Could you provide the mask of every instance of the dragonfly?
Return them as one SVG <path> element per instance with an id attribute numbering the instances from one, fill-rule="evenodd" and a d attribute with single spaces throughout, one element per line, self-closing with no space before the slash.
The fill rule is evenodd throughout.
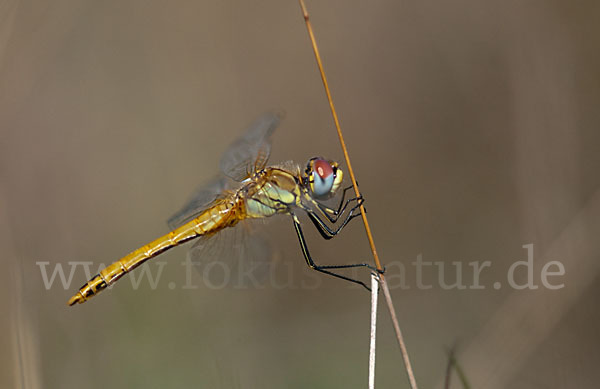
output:
<path id="1" fill-rule="evenodd" d="M 339 265 L 320 265 L 315 262 L 309 251 L 298 216 L 301 212 L 305 213 L 324 239 L 328 240 L 336 236 L 351 220 L 360 215 L 360 207 L 365 200 L 362 196 L 346 199 L 346 193 L 352 186 L 345 188 L 337 207 L 330 207 L 323 202 L 332 198 L 340 189 L 343 179 L 343 172 L 336 162 L 320 157 L 311 158 L 303 171 L 298 164 L 289 163 L 267 167 L 272 144 L 271 139 L 283 116 L 282 112 L 270 112 L 263 115 L 247 128 L 241 137 L 231 144 L 220 159 L 220 175 L 207 186 L 197 191 L 181 209 L 169 219 L 168 224 L 173 228 L 170 232 L 128 254 L 102 270 L 81 287 L 77 293 L 69 299 L 68 306 L 84 303 L 148 260 L 172 248 L 194 239 L 208 240 L 228 228 L 235 228 L 241 221 L 266 218 L 276 215 L 290 216 L 299 241 L 301 250 L 308 266 L 312 269 L 325 274 L 358 284 L 370 290 L 364 282 L 339 274 L 337 270 L 360 267 L 379 272 L 376 268 L 366 263 Z M 235 183 L 228 188 L 226 183 Z"/>

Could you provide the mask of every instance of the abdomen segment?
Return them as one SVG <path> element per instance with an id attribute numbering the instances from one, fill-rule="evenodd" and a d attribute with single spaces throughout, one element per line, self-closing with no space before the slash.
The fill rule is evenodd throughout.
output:
<path id="1" fill-rule="evenodd" d="M 68 305 L 83 303 L 116 281 L 124 275 L 142 264 L 146 261 L 175 246 L 202 235 L 211 234 L 231 225 L 238 221 L 234 218 L 233 205 L 225 203 L 220 203 L 208 209 L 196 218 L 180 227 L 129 254 L 105 268 L 80 288 L 79 292 L 68 301 Z"/>

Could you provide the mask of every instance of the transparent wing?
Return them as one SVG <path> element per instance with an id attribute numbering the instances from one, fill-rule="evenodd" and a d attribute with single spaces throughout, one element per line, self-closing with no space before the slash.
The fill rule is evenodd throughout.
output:
<path id="1" fill-rule="evenodd" d="M 265 277 L 277 256 L 269 239 L 254 222 L 243 221 L 234 227 L 225 229 L 215 234 L 198 238 L 189 251 L 189 258 L 202 275 L 204 283 L 209 287 L 223 287 L 227 286 L 237 288 L 257 287 L 261 286 Z"/>
<path id="2" fill-rule="evenodd" d="M 250 176 L 251 173 L 264 167 L 269 157 L 271 148 L 271 136 L 279 124 L 284 115 L 283 112 L 273 112 L 264 114 L 248 127 L 245 131 L 243 136 L 230 145 L 223 155 L 220 161 L 220 170 L 227 176 L 237 181 L 242 181 Z"/>
<path id="3" fill-rule="evenodd" d="M 243 136 L 230 145 L 223 155 L 220 161 L 220 168 L 222 173 L 203 185 L 191 195 L 186 204 L 167 221 L 169 228 L 174 229 L 194 219 L 209 206 L 216 199 L 226 191 L 239 188 L 239 183 L 249 176 L 252 172 L 265 166 L 270 155 L 271 141 L 271 136 L 284 115 L 283 112 L 271 112 L 263 115 L 246 129 Z"/>
<path id="4" fill-rule="evenodd" d="M 293 173 L 298 175 L 301 174 L 301 170 L 299 165 L 295 162 L 290 160 L 282 162 L 281 162 L 275 165 L 274 166 Z"/>
<path id="5" fill-rule="evenodd" d="M 199 215 L 203 211 L 230 186 L 226 177 L 220 176 L 215 177 L 205 184 L 201 186 L 195 191 L 182 208 L 169 218 L 167 222 L 170 229 L 174 229 L 190 221 Z"/>

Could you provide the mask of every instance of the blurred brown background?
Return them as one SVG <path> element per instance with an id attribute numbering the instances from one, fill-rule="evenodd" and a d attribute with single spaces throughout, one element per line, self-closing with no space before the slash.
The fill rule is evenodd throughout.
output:
<path id="1" fill-rule="evenodd" d="M 72 260 L 107 264 L 167 231 L 164 222 L 197 185 L 214 174 L 220 153 L 258 113 L 282 107 L 288 115 L 275 137 L 272 162 L 292 159 L 302 163 L 314 155 L 342 158 L 297 1 L 286 1 L 51 1 L 3 0 L 0 6 L 0 241 L 2 248 L 0 386 L 21 388 L 180 387 L 248 388 L 365 387 L 367 378 L 369 295 L 338 280 L 312 275 L 304 264 L 289 220 L 273 221 L 271 228 L 295 277 L 318 284 L 318 288 L 182 289 L 184 247 L 160 256 L 166 264 L 156 291 L 145 282 L 135 291 L 127 279 L 85 305 L 68 308 L 65 302 L 86 279 L 78 268 L 68 291 L 57 281 L 46 291 L 38 262 L 63 265 L 68 275 Z M 600 4 L 595 1 L 354 1 L 308 2 L 311 15 L 343 129 L 383 262 L 406 264 L 408 290 L 392 290 L 420 388 L 440 387 L 445 371 L 447 349 L 456 343 L 459 362 L 475 388 L 592 387 L 600 378 L 598 293 L 600 196 L 599 190 Z M 438 285 L 435 267 L 423 276 L 434 288 L 418 290 L 410 265 L 421 253 L 425 261 L 458 262 L 491 261 L 492 266 L 481 274 L 485 290 L 444 290 Z M 523 245 L 534 243 L 536 284 L 544 262 L 559 260 L 565 265 L 562 290 L 491 288 L 498 281 L 505 285 L 507 269 L 514 261 L 527 259 Z M 350 263 L 371 258 L 360 220 L 354 223 L 339 237 L 326 243 L 307 225 L 312 251 L 322 263 Z M 408 387 L 387 312 L 381 305 L 378 339 L 377 387 Z M 389 266 L 389 277 L 397 276 L 398 266 Z M 465 270 L 464 283 L 470 284 L 472 276 Z"/>

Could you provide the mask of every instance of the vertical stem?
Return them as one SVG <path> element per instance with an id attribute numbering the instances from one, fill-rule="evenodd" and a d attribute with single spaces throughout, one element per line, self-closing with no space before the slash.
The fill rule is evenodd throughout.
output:
<path id="1" fill-rule="evenodd" d="M 401 352 L 406 369 L 409 381 L 412 389 L 417 389 L 417 385 L 416 381 L 407 350 L 399 324 L 393 304 L 389 289 L 386 281 L 382 277 L 381 285 L 391 317 Z"/>
<path id="2" fill-rule="evenodd" d="M 375 368 L 376 346 L 376 339 L 377 317 L 378 293 L 379 289 L 378 276 L 372 272 L 371 277 L 371 319 L 370 342 L 369 365 L 369 380 L 368 389 L 375 389 Z"/>
<path id="3" fill-rule="evenodd" d="M 352 167 L 347 149 L 340 126 L 338 117 L 334 105 L 328 83 L 325 74 L 320 55 L 319 53 L 307 10 L 303 0 L 299 0 L 313 49 L 316 60 L 328 100 L 340 143 L 355 193 L 356 197 L 360 196 L 359 190 Z M 379 259 L 364 207 L 363 205 L 360 205 L 361 214 L 369 243 L 377 269 L 383 270 Z"/>
<path id="4" fill-rule="evenodd" d="M 340 143 L 352 183 L 357 198 L 360 194 L 352 167 L 335 108 L 318 49 L 307 9 L 303 0 L 299 0 L 300 5 L 314 53 L 334 121 Z M 381 273 L 380 281 L 394 328 L 405 366 L 410 384 L 412 389 L 417 389 L 417 385 L 407 351 L 396 315 L 385 277 Z M 364 207 L 360 205 L 361 213 L 366 233 L 377 270 L 383 270 L 377 252 Z"/>

